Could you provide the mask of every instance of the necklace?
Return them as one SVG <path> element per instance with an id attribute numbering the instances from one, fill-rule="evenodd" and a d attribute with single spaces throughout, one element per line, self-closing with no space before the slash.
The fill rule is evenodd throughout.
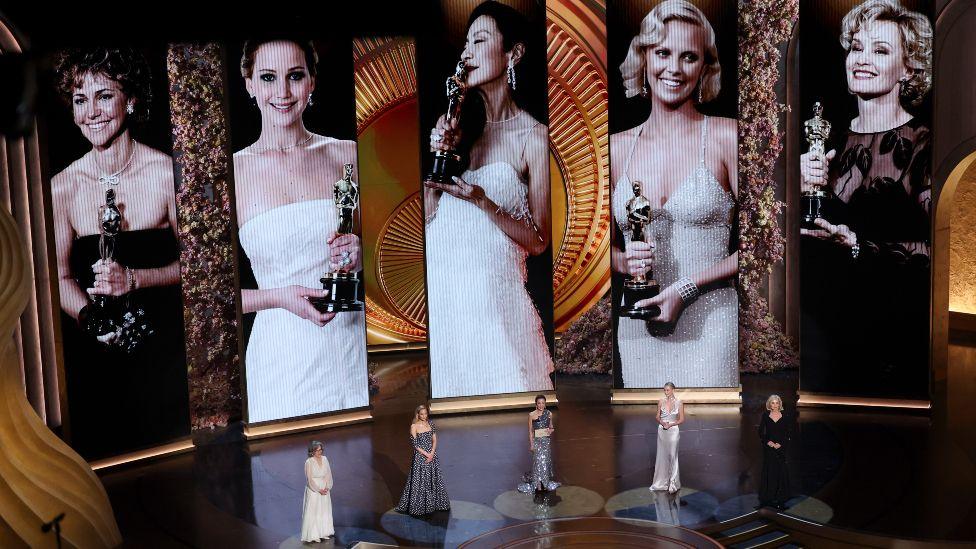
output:
<path id="1" fill-rule="evenodd" d="M 275 150 L 281 152 L 307 144 L 315 135 L 310 133 L 305 139 L 295 144 L 283 147 L 255 147 L 262 152 L 266 152 L 271 150 Z"/>
<path id="2" fill-rule="evenodd" d="M 128 159 L 121 169 L 109 175 L 102 175 L 98 177 L 99 184 L 117 186 L 120 182 L 120 175 L 130 166 L 135 151 L 134 140 L 130 140 L 132 147 Z M 99 171 L 102 171 L 94 155 L 93 160 Z"/>
<path id="3" fill-rule="evenodd" d="M 499 124 L 511 121 L 521 116 L 524 111 L 519 111 L 514 115 L 508 118 L 503 119 L 499 120 L 486 120 L 486 124 Z"/>

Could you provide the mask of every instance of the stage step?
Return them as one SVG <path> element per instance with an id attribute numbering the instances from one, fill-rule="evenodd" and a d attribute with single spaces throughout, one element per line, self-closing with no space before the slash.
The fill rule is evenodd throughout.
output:
<path id="1" fill-rule="evenodd" d="M 750 514 L 746 518 L 741 517 L 737 520 L 728 521 L 714 528 L 709 533 L 713 538 L 724 546 L 733 549 L 764 549 L 781 548 L 790 549 L 802 547 L 792 541 L 789 533 L 782 531 L 779 526 L 768 520 L 759 517 L 755 514 Z"/>
<path id="2" fill-rule="evenodd" d="M 777 529 L 771 528 L 759 535 L 731 545 L 726 545 L 731 549 L 770 549 L 780 547 L 789 541 L 789 534 Z"/>

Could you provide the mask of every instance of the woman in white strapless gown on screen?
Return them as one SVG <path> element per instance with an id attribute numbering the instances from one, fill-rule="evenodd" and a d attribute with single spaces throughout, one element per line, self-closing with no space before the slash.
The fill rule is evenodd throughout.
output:
<path id="1" fill-rule="evenodd" d="M 662 313 L 651 321 L 619 317 L 617 337 L 624 388 L 654 388 L 670 380 L 683 387 L 738 387 L 738 301 L 733 282 L 737 274 L 737 252 L 729 254 L 737 184 L 736 120 L 703 116 L 695 105 L 715 99 L 720 88 L 720 69 L 713 28 L 700 10 L 684 0 L 668 0 L 659 4 L 646 16 L 621 68 L 627 96 L 646 96 L 651 102 L 651 113 L 643 124 L 611 136 L 613 216 L 626 248 L 612 250 L 613 271 L 632 276 L 648 272 L 662 287 L 659 295 L 638 305 L 658 305 Z M 632 183 L 637 182 L 652 208 L 644 242 L 631 241 L 626 204 L 633 195 Z"/>
<path id="2" fill-rule="evenodd" d="M 471 142 L 470 148 L 461 143 L 470 167 L 452 184 L 425 183 L 427 277 L 432 396 L 436 398 L 551 390 L 552 360 L 537 308 L 526 289 L 526 257 L 544 252 L 549 244 L 548 128 L 515 104 L 511 80 L 517 81 L 519 64 L 526 51 L 523 25 L 512 25 L 513 18 L 523 18 L 511 8 L 492 2 L 479 5 L 471 15 L 462 59 L 468 68 L 468 103 L 481 99 L 487 119 L 480 136 L 465 135 L 443 116 L 431 133 L 432 150 L 454 148 L 463 137 Z"/>
<path id="3" fill-rule="evenodd" d="M 247 89 L 261 113 L 262 129 L 257 142 L 234 154 L 235 190 L 240 243 L 250 262 L 259 288 L 242 290 L 243 313 L 257 312 L 244 359 L 249 424 L 368 405 L 364 312 L 320 313 L 307 299 L 326 295 L 319 278 L 337 268 L 357 273 L 362 268 L 359 238 L 353 234 L 336 235 L 337 218 L 332 185 L 343 176 L 343 164 L 356 162 L 356 143 L 313 134 L 306 129 L 301 119 L 315 86 L 315 52 L 311 44 L 282 40 L 246 43 L 241 68 Z"/>

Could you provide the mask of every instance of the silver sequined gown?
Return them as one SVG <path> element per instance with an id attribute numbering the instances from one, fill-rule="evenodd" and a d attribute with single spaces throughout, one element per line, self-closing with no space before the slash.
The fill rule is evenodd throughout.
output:
<path id="1" fill-rule="evenodd" d="M 736 291 L 730 284 L 704 289 L 703 293 L 684 309 L 671 333 L 660 323 L 620 317 L 617 334 L 624 388 L 661 388 L 668 380 L 680 387 L 738 387 L 738 305 Z M 663 289 L 682 277 L 691 276 L 716 264 L 728 256 L 734 206 L 733 198 L 706 167 L 707 117 L 703 120 L 698 162 L 694 170 L 677 188 L 662 208 L 653 210 L 647 232 L 656 245 L 652 269 L 653 276 Z M 618 227 L 625 235 L 628 231 L 626 204 L 632 195 L 628 171 L 634 152 L 633 146 L 625 160 L 621 178 L 617 181 L 613 195 L 613 214 Z"/>
<path id="2" fill-rule="evenodd" d="M 551 448 L 551 437 L 534 437 L 535 450 L 532 457 L 532 471 L 523 475 L 523 482 L 518 485 L 518 492 L 529 493 L 539 489 L 552 491 L 559 487 L 560 483 L 553 481 L 554 469 Z M 544 410 L 540 417 L 532 421 L 533 432 L 538 429 L 551 428 L 551 414 L 550 410 Z"/>
<path id="3" fill-rule="evenodd" d="M 658 424 L 656 455 L 653 479 L 650 489 L 654 491 L 666 491 L 670 493 L 677 493 L 681 488 L 678 457 L 678 450 L 680 438 L 680 426 L 675 425 L 667 429 Z M 678 421 L 681 402 L 675 398 L 672 402 L 665 401 L 665 407 L 661 411 L 661 421 L 673 423 Z"/>

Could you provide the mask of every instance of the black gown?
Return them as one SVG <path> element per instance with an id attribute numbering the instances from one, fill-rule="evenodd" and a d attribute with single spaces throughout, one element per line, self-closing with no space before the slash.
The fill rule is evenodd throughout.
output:
<path id="1" fill-rule="evenodd" d="M 426 458 L 415 449 L 420 448 L 429 453 L 433 447 L 433 436 L 436 430 L 433 422 L 429 422 L 431 430 L 427 432 L 418 434 L 415 438 L 411 438 L 411 444 L 414 448 L 411 467 L 403 493 L 395 510 L 399 512 L 416 516 L 426 515 L 436 511 L 446 511 L 450 509 L 450 502 L 439 467 L 437 454 L 430 463 L 426 463 Z"/>
<path id="2" fill-rule="evenodd" d="M 174 285 L 138 289 L 128 294 L 132 302 L 145 311 L 154 331 L 132 354 L 106 347 L 84 332 L 73 318 L 62 311 L 62 329 L 67 401 L 67 426 L 72 447 L 88 460 L 116 455 L 168 442 L 190 434 L 189 404 L 181 286 Z M 179 259 L 179 246 L 171 228 L 122 231 L 116 239 L 115 259 L 120 264 L 134 269 L 163 267 Z M 71 274 L 82 290 L 92 287 L 94 278 L 91 266 L 100 258 L 98 248 L 99 235 L 87 235 L 73 240 L 70 254 Z"/>
<path id="3" fill-rule="evenodd" d="M 784 506 L 790 495 L 789 471 L 787 453 L 792 432 L 791 423 L 791 418 L 784 413 L 778 421 L 773 421 L 768 412 L 763 414 L 758 430 L 763 452 L 763 462 L 759 490 L 759 501 L 761 506 L 772 506 L 777 507 Z M 782 445 L 779 449 L 768 446 L 769 441 Z"/>

